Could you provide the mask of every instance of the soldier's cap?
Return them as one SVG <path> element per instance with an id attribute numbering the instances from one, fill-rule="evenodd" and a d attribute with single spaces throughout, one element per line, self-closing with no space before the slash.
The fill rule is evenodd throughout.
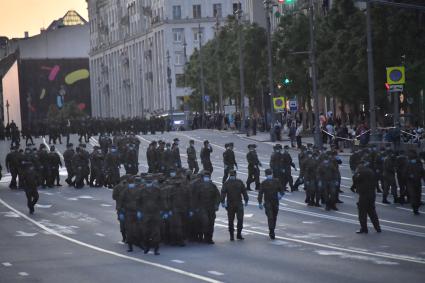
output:
<path id="1" fill-rule="evenodd" d="M 203 172 L 202 170 L 202 175 L 205 176 L 211 176 L 211 175 L 210 171 L 206 170 L 204 170 Z"/>
<path id="2" fill-rule="evenodd" d="M 41 149 L 46 148 L 46 145 L 44 144 L 40 144 L 39 148 Z"/>
<path id="3" fill-rule="evenodd" d="M 289 147 L 290 146 L 286 145 L 284 147 L 285 150 L 289 149 Z"/>
<path id="4" fill-rule="evenodd" d="M 229 143 L 225 143 L 224 146 L 225 148 L 229 147 Z"/>
<path id="5" fill-rule="evenodd" d="M 157 140 L 156 142 L 155 140 L 151 142 L 152 145 L 157 144 Z"/>
<path id="6" fill-rule="evenodd" d="M 267 176 L 272 175 L 272 171 L 269 167 L 268 169 L 265 169 L 265 175 Z"/>
<path id="7" fill-rule="evenodd" d="M 189 143 L 192 144 L 195 142 L 192 138 L 190 141 L 189 139 Z"/>
<path id="8" fill-rule="evenodd" d="M 234 143 L 232 142 L 227 144 L 230 146 L 234 146 Z"/>
<path id="9" fill-rule="evenodd" d="M 307 147 L 309 148 L 313 147 L 313 144 L 311 143 L 307 143 Z"/>
<path id="10" fill-rule="evenodd" d="M 250 144 L 249 143 L 248 148 L 255 148 L 258 147 L 254 144 Z"/>
<path id="11" fill-rule="evenodd" d="M 176 138 L 172 141 L 177 142 L 180 140 L 177 138 Z"/>
<path id="12" fill-rule="evenodd" d="M 236 172 L 237 174 L 236 170 L 233 169 L 229 171 L 229 175 L 232 176 L 236 176 Z"/>
<path id="13" fill-rule="evenodd" d="M 159 144 L 163 144 L 165 142 L 161 140 L 158 141 Z"/>
<path id="14" fill-rule="evenodd" d="M 53 145 L 51 146 L 50 147 L 50 151 L 55 151 L 55 146 Z"/>
<path id="15" fill-rule="evenodd" d="M 170 147 L 172 145 L 170 143 L 166 143 L 166 147 Z"/>
<path id="16" fill-rule="evenodd" d="M 67 146 L 67 148 L 73 147 L 73 144 L 72 143 L 68 143 Z"/>
<path id="17" fill-rule="evenodd" d="M 205 139 L 204 144 L 209 144 L 209 142 L 210 141 L 206 140 Z"/>
<path id="18" fill-rule="evenodd" d="M 272 147 L 275 149 L 282 149 L 282 145 L 280 144 L 276 144 Z"/>

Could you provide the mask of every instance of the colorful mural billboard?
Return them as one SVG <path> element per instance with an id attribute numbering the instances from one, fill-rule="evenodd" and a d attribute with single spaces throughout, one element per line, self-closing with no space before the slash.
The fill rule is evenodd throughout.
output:
<path id="1" fill-rule="evenodd" d="M 89 115 L 91 114 L 90 95 L 89 64 L 89 59 L 76 59 L 26 59 L 21 61 L 19 65 L 20 93 L 21 110 L 23 123 L 29 124 L 33 121 L 46 119 L 49 111 L 53 106 L 60 111 L 67 103 L 73 102 L 81 110 Z"/>

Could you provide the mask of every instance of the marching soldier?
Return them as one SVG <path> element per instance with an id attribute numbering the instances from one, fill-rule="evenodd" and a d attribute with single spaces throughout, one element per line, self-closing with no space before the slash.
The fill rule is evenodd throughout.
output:
<path id="1" fill-rule="evenodd" d="M 211 173 L 205 170 L 202 177 L 202 181 L 198 183 L 198 187 L 194 194 L 193 198 L 195 203 L 198 203 L 199 207 L 199 214 L 201 225 L 202 232 L 204 236 L 205 243 L 210 244 L 214 244 L 213 238 L 215 218 L 216 218 L 216 211 L 218 210 L 220 202 L 220 193 L 218 189 L 215 184 L 211 180 Z"/>
<path id="2" fill-rule="evenodd" d="M 270 163 L 270 167 L 272 171 L 273 177 L 279 180 L 282 187 L 283 189 L 284 177 L 283 172 L 282 153 L 281 154 L 282 147 L 280 144 L 276 144 L 273 148 L 274 151 L 271 156 Z"/>
<path id="3" fill-rule="evenodd" d="M 182 164 L 180 155 L 179 146 L 178 148 L 179 143 L 179 139 L 177 138 L 176 137 L 173 141 L 172 148 L 171 148 L 173 155 L 174 163 L 176 168 L 182 168 Z"/>
<path id="4" fill-rule="evenodd" d="M 147 149 L 146 154 L 148 166 L 148 173 L 157 173 L 159 168 L 158 167 L 157 145 L 157 143 L 156 141 L 152 141 L 149 145 Z"/>
<path id="5" fill-rule="evenodd" d="M 223 153 L 224 173 L 222 181 L 223 185 L 226 180 L 227 180 L 230 170 L 236 169 L 238 169 L 237 163 L 236 162 L 235 155 L 233 149 L 234 144 L 232 143 L 228 143 L 224 145 L 226 149 L 224 153 Z"/>
<path id="6" fill-rule="evenodd" d="M 210 172 L 211 175 L 213 171 L 213 167 L 211 161 L 210 156 L 213 150 L 208 140 L 205 140 L 204 142 L 204 146 L 201 151 L 200 155 L 202 166 L 203 164 L 203 170 L 206 171 Z"/>
<path id="7" fill-rule="evenodd" d="M 189 168 L 193 174 L 197 174 L 199 172 L 199 168 L 196 155 L 196 150 L 194 146 L 194 140 L 190 140 L 189 142 L 189 146 L 187 149 L 187 156 L 188 164 Z"/>
<path id="8" fill-rule="evenodd" d="M 408 163 L 404 170 L 404 172 L 408 194 L 413 211 L 414 215 L 419 215 L 419 208 L 421 204 L 422 183 L 421 182 L 425 177 L 425 173 L 422 162 L 415 151 L 408 152 Z"/>
<path id="9" fill-rule="evenodd" d="M 375 207 L 375 201 L 376 195 L 375 191 L 376 187 L 376 173 L 368 166 L 370 166 L 369 162 L 365 162 L 359 166 L 355 173 L 353 178 L 355 185 L 356 190 L 359 195 L 359 200 L 357 204 L 358 208 L 359 218 L 361 229 L 355 233 L 361 234 L 364 233 L 368 233 L 367 220 L 368 215 L 375 228 L 378 233 L 382 231 L 381 230 L 378 218 Z"/>
<path id="10" fill-rule="evenodd" d="M 255 182 L 255 190 L 258 191 L 260 186 L 260 180 L 259 182 L 260 172 L 259 167 L 262 167 L 262 165 L 258 158 L 258 156 L 256 150 L 256 145 L 251 143 L 248 147 L 249 151 L 246 156 L 248 163 L 248 177 L 246 182 L 247 190 L 251 191 L 251 190 L 250 186 L 252 182 Z"/>
<path id="11" fill-rule="evenodd" d="M 221 191 L 221 199 L 222 207 L 226 208 L 228 217 L 228 221 L 230 237 L 230 241 L 234 241 L 234 220 L 236 214 L 237 222 L 237 240 L 244 240 L 241 233 L 243 228 L 244 207 L 242 201 L 242 196 L 244 200 L 245 206 L 247 206 L 249 199 L 246 188 L 241 180 L 236 178 L 236 170 L 229 171 L 230 177 L 224 184 Z"/>
<path id="12" fill-rule="evenodd" d="M 50 151 L 48 155 L 48 159 L 50 168 L 49 172 L 50 172 L 48 181 L 47 183 L 49 187 L 52 187 L 56 180 L 56 186 L 61 186 L 60 181 L 59 171 L 59 167 L 62 167 L 62 163 L 59 155 L 55 150 L 55 146 L 52 145 L 50 148 Z"/>
<path id="13" fill-rule="evenodd" d="M 11 189 L 17 189 L 17 180 L 19 169 L 19 164 L 20 154 L 18 148 L 19 147 L 12 147 L 10 152 L 7 154 L 5 164 L 7 171 L 10 172 L 11 176 L 11 181 L 9 185 L 10 190 Z"/>
<path id="14" fill-rule="evenodd" d="M 265 208 L 265 212 L 267 217 L 269 230 L 269 235 L 270 239 L 275 240 L 275 230 L 278 212 L 279 210 L 279 200 L 284 196 L 284 191 L 278 179 L 273 178 L 272 171 L 271 169 L 265 169 L 266 179 L 261 184 L 260 190 L 258 196 L 259 209 Z M 263 196 L 264 198 L 264 205 L 263 202 Z"/>
<path id="15" fill-rule="evenodd" d="M 67 144 L 67 148 L 63 154 L 64 162 L 67 172 L 67 179 L 65 180 L 68 185 L 73 185 L 73 181 L 72 180 L 74 176 L 74 173 L 72 164 L 72 160 L 75 154 L 75 152 L 73 148 L 73 144 L 72 143 L 68 143 L 70 144 Z"/>
<path id="16" fill-rule="evenodd" d="M 283 176 L 283 186 L 286 191 L 286 186 L 289 182 L 290 189 L 291 187 L 291 192 L 292 192 L 299 189 L 294 188 L 293 184 L 293 180 L 291 172 L 291 167 L 292 167 L 297 171 L 296 167 L 292 160 L 292 158 L 288 152 L 289 148 L 290 147 L 286 145 L 285 147 L 284 145 L 284 151 L 282 155 Z"/>
<path id="17" fill-rule="evenodd" d="M 23 180 L 23 184 L 27 200 L 27 205 L 29 209 L 29 213 L 32 214 L 34 213 L 34 208 L 36 203 L 38 202 L 39 196 L 37 188 L 37 177 L 36 162 L 33 157 L 30 149 L 26 147 L 25 153 L 21 162 L 21 166 L 23 174 L 22 173 Z"/>

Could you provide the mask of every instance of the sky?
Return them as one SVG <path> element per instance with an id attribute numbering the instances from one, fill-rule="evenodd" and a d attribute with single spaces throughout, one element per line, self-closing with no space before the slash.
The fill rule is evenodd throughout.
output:
<path id="1" fill-rule="evenodd" d="M 0 36 L 6 36 L 10 38 L 17 37 L 23 37 L 25 31 L 28 31 L 30 36 L 32 36 L 40 33 L 40 28 L 47 28 L 53 20 L 63 17 L 68 10 L 76 10 L 84 19 L 88 20 L 88 13 L 86 0 L 0 0 Z"/>

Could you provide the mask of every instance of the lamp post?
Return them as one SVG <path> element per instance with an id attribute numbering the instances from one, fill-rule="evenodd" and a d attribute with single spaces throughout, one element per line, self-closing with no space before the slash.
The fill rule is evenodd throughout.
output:
<path id="1" fill-rule="evenodd" d="M 267 36 L 267 40 L 268 62 L 268 79 L 270 98 L 270 110 L 271 118 L 270 125 L 271 125 L 273 124 L 276 118 L 275 116 L 273 104 L 274 90 L 273 74 L 272 55 L 271 32 L 271 19 L 270 15 L 272 12 L 273 7 L 272 2 L 271 0 L 265 0 L 263 1 L 264 5 L 266 14 Z M 272 136 L 273 129 L 272 125 L 270 129 L 270 133 Z M 266 117 L 267 115 L 264 117 L 267 119 Z"/>
<path id="2" fill-rule="evenodd" d="M 6 104 L 7 118 L 7 124 L 9 124 L 9 109 L 10 105 L 8 100 L 6 100 Z"/>
<path id="3" fill-rule="evenodd" d="M 314 110 L 315 129 L 314 132 L 314 141 L 316 146 L 320 147 L 322 146 L 322 142 L 320 126 L 319 111 L 319 97 L 317 89 L 317 77 L 316 54 L 315 38 L 314 25 L 314 5 L 313 0 L 309 0 L 309 16 L 310 38 L 310 57 L 312 72 L 311 71 L 312 79 L 312 89 L 314 104 L 313 106 Z"/>
<path id="4" fill-rule="evenodd" d="M 221 73 L 221 61 L 219 57 L 220 47 L 220 43 L 219 36 L 220 26 L 219 17 L 217 14 L 216 21 L 215 31 L 216 41 L 216 54 L 217 72 L 216 72 L 218 84 L 219 100 L 219 112 L 222 114 L 224 112 L 223 107 L 223 87 Z"/>
<path id="5" fill-rule="evenodd" d="M 169 52 L 167 49 L 167 80 L 169 91 L 169 106 L 170 120 L 171 124 L 173 120 L 173 113 L 172 96 L 171 86 L 172 82 L 171 73 L 170 63 L 170 59 L 171 57 Z"/>
<path id="6" fill-rule="evenodd" d="M 202 110 L 202 118 L 201 116 L 202 125 L 200 126 L 204 127 L 205 125 L 205 113 L 206 109 L 205 100 L 205 93 L 204 74 L 203 64 L 202 49 L 202 38 L 201 27 L 199 23 L 198 28 L 198 33 L 199 47 L 199 51 L 200 71 L 200 80 L 201 90 Z"/>
<path id="7" fill-rule="evenodd" d="M 245 105 L 244 100 L 245 96 L 244 67 L 243 48 L 242 29 L 242 16 L 243 12 L 239 1 L 239 6 L 238 10 L 235 11 L 235 15 L 237 19 L 238 34 L 239 56 L 240 78 L 240 98 L 241 120 L 241 127 L 240 131 L 244 133 L 245 127 Z"/>

